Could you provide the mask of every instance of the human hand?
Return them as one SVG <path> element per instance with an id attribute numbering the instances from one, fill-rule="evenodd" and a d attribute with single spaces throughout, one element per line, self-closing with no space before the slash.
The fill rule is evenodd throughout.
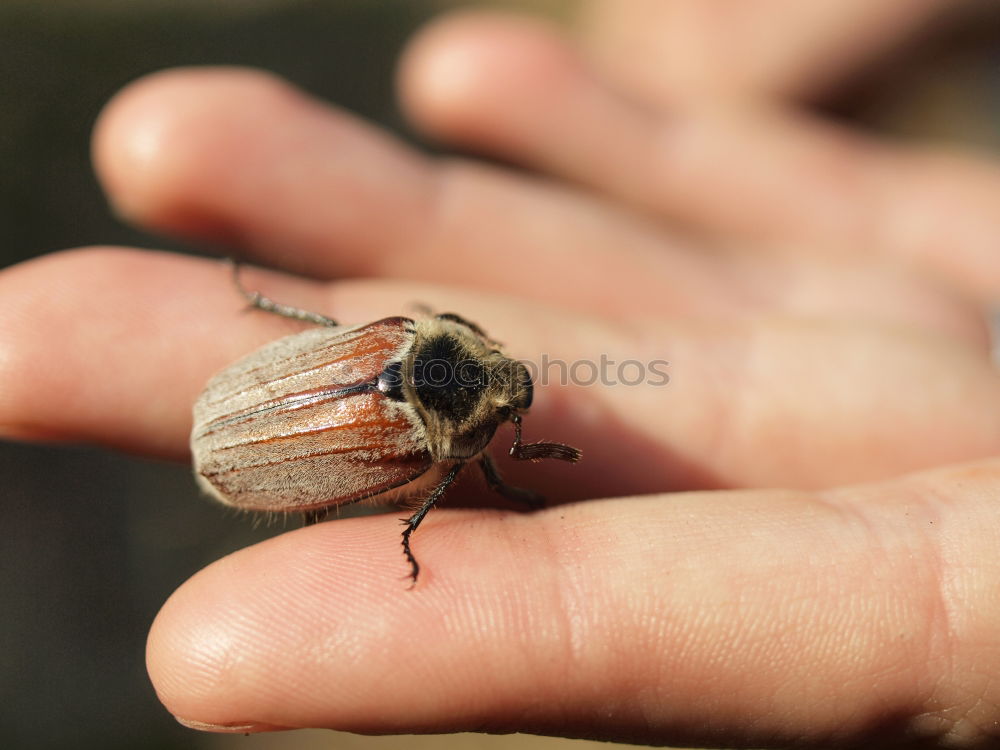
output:
<path id="1" fill-rule="evenodd" d="M 801 259 L 803 255 L 909 266 L 992 302 L 1000 292 L 1000 276 L 994 263 L 1000 218 L 995 197 L 1000 186 L 997 162 L 953 148 L 904 146 L 877 140 L 820 118 L 777 94 L 813 95 L 832 85 L 828 77 L 869 58 L 878 45 L 913 32 L 947 5 L 952 12 L 966 3 L 920 0 L 802 4 L 787 0 L 746 3 L 720 1 L 659 3 L 654 0 L 598 1 L 590 44 L 598 60 L 585 59 L 541 28 L 516 21 L 461 19 L 433 28 L 414 46 L 406 75 L 410 117 L 433 135 L 579 183 L 641 211 L 667 219 L 739 253 Z M 713 69 L 692 46 L 721 66 Z M 688 54 L 685 65 L 673 56 Z"/>
<path id="2" fill-rule="evenodd" d="M 352 277 L 324 285 L 261 272 L 248 280 L 272 296 L 352 322 L 388 315 L 415 299 L 468 314 L 522 357 L 670 359 L 673 380 L 667 388 L 542 387 L 526 426 L 527 434 L 582 444 L 587 459 L 577 467 L 522 467 L 517 482 L 569 498 L 725 487 L 750 489 L 599 500 L 521 516 L 466 510 L 433 513 L 416 538 L 426 572 L 416 593 L 403 592 L 394 517 L 354 519 L 293 532 L 226 558 L 191 580 L 168 602 L 150 638 L 149 664 L 159 694 L 176 716 L 245 731 L 280 726 L 328 726 L 366 731 L 520 730 L 650 741 L 756 742 L 860 737 L 872 731 L 915 732 L 965 731 L 990 719 L 988 652 L 997 614 L 992 598 L 994 466 L 985 463 L 893 480 L 902 471 L 992 454 L 997 440 L 997 386 L 978 309 L 940 286 L 881 264 L 779 259 L 682 242 L 660 224 L 593 194 L 468 162 L 426 160 L 345 115 L 308 102 L 273 80 L 237 71 L 187 71 L 146 80 L 121 96 L 103 118 L 95 150 L 111 198 L 132 219 L 165 231 L 234 241 L 251 257 L 320 278 Z M 190 403 L 211 372 L 257 344 L 290 330 L 287 321 L 240 314 L 217 264 L 153 254 L 94 250 L 40 260 L 0 275 L 0 297 L 12 312 L 2 333 L 5 390 L 0 407 L 8 435 L 86 438 L 168 456 L 185 453 Z M 834 483 L 885 478 L 882 484 L 831 490 Z"/>

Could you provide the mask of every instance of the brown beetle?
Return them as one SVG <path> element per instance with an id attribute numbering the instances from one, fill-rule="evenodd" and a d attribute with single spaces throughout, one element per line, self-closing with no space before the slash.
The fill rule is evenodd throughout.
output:
<path id="1" fill-rule="evenodd" d="M 321 326 L 274 341 L 214 375 L 195 404 L 191 447 L 197 479 L 206 492 L 227 505 L 249 510 L 305 513 L 307 524 L 322 518 L 329 507 L 369 499 L 392 502 L 422 491 L 428 492 L 419 507 L 406 521 L 401 543 L 415 584 L 420 568 L 410 549 L 410 536 L 468 462 L 478 463 L 489 486 L 504 497 L 537 506 L 542 500 L 534 492 L 506 485 L 485 449 L 502 423 L 512 422 L 516 433 L 509 455 L 520 460 L 551 458 L 576 462 L 581 451 L 561 443 L 521 443 L 521 413 L 532 404 L 533 385 L 525 365 L 504 356 L 497 345 L 477 326 L 452 313 L 421 320 L 395 316 L 360 326 L 342 327 L 323 316 L 279 304 L 238 285 L 239 290 L 254 307 Z"/>

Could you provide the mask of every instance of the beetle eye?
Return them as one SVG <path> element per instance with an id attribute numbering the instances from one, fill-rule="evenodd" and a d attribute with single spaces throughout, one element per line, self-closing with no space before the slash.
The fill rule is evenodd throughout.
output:
<path id="1" fill-rule="evenodd" d="M 402 362 L 393 362 L 388 365 L 379 376 L 377 380 L 377 387 L 379 391 L 389 398 L 396 401 L 404 401 L 405 397 L 402 386 L 403 385 L 402 366 Z"/>

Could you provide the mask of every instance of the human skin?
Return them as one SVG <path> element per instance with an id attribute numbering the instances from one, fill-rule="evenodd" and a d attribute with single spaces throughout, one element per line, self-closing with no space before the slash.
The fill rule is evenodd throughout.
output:
<path id="1" fill-rule="evenodd" d="M 525 421 L 526 439 L 566 440 L 585 449 L 580 465 L 503 466 L 512 480 L 570 502 L 528 515 L 471 508 L 434 510 L 413 540 L 424 570 L 418 588 L 407 593 L 395 515 L 345 520 L 293 531 L 220 560 L 184 584 L 165 605 L 149 634 L 149 674 L 168 711 L 192 726 L 226 732 L 319 726 L 367 732 L 520 731 L 661 743 L 919 746 L 921 742 L 988 743 L 997 720 L 998 536 L 1000 394 L 979 302 L 996 272 L 977 248 L 998 220 L 987 207 L 1000 178 L 988 161 L 963 158 L 941 169 L 923 153 L 849 136 L 850 146 L 811 119 L 780 119 L 814 167 L 773 185 L 773 201 L 814 206 L 814 214 L 781 216 L 740 214 L 723 170 L 714 160 L 689 165 L 695 196 L 658 189 L 657 162 L 618 164 L 643 148 L 615 141 L 661 137 L 652 108 L 629 108 L 552 30 L 506 17 L 466 16 L 442 22 L 415 40 L 403 64 L 402 91 L 412 118 L 435 135 L 521 161 L 548 175 L 536 177 L 466 160 L 426 158 L 348 114 L 307 98 L 269 75 L 234 69 L 172 71 L 137 82 L 111 102 L 95 134 L 95 163 L 112 203 L 129 220 L 164 232 L 236 245 L 246 257 L 311 278 L 248 269 L 247 283 L 278 299 L 356 323 L 401 312 L 414 300 L 469 316 L 523 358 L 670 360 L 667 387 L 542 386 Z M 240 310 L 221 263 L 134 250 L 92 248 L 43 258 L 0 273 L 0 428 L 7 437 L 89 440 L 148 454 L 184 457 L 192 402 L 212 372 L 296 324 Z M 810 217 L 852 210 L 851 186 L 827 179 L 830 160 L 884 188 L 874 220 L 919 212 L 925 225 L 972 238 L 969 251 L 903 254 L 875 224 L 860 253 L 855 234 L 812 246 Z M 899 170 L 969 194 L 960 214 L 897 184 Z M 734 175 L 748 175 L 766 159 L 759 149 L 731 148 L 725 156 Z M 741 143 L 769 144 L 760 120 L 726 120 Z M 583 120 L 593 139 L 553 138 Z M 473 504 L 483 490 L 470 484 L 458 498 Z M 704 128 L 723 128 L 694 103 Z M 515 61 L 498 80 L 497 56 Z M 664 216 L 686 222 L 683 235 Z"/>
<path id="2" fill-rule="evenodd" d="M 587 3 L 578 21 L 584 46 L 605 74 L 613 78 L 616 86 L 652 105 L 665 106 L 679 98 L 735 97 L 746 98 L 819 99 L 892 50 L 911 44 L 930 26 L 942 23 L 942 11 L 968 12 L 971 2 L 944 0 L 848 0 L 805 3 L 794 0 L 758 0 L 749 3 L 720 0 L 665 2 L 658 0 L 607 1 Z"/>

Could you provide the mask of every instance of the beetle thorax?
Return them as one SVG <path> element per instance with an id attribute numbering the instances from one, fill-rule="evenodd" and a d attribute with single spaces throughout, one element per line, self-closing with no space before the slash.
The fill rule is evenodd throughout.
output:
<path id="1" fill-rule="evenodd" d="M 503 355 L 495 346 L 461 323 L 436 319 L 418 322 L 413 348 L 401 365 L 406 400 L 414 406 L 424 423 L 428 448 L 434 460 L 463 459 L 477 455 L 487 446 L 499 425 L 530 405 L 532 385 L 527 370 L 522 364 Z"/>

